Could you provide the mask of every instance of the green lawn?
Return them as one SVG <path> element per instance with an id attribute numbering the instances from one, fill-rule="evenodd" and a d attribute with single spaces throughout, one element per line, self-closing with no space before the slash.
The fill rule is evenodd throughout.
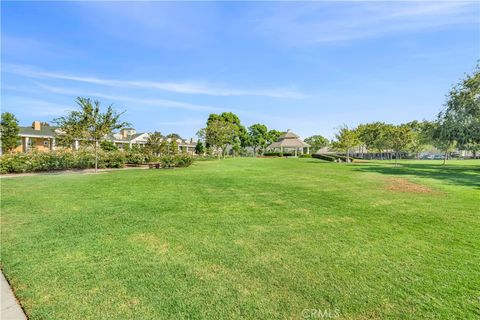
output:
<path id="1" fill-rule="evenodd" d="M 445 167 L 438 161 L 404 161 L 398 168 L 389 163 L 334 164 L 312 159 L 229 159 L 220 161 L 197 162 L 191 168 L 168 170 L 128 170 L 97 174 L 44 175 L 1 179 L 1 265 L 30 319 L 142 319 L 183 318 L 228 319 L 313 318 L 322 319 L 315 309 L 349 319 L 472 319 L 480 317 L 480 161 L 452 161 Z"/>

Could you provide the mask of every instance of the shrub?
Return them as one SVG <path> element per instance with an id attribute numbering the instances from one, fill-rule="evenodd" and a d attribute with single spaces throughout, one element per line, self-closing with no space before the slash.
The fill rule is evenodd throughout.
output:
<path id="1" fill-rule="evenodd" d="M 121 151 L 113 151 L 109 152 L 99 152 L 98 167 L 101 168 L 120 168 L 124 167 L 125 161 L 125 154 Z"/>
<path id="2" fill-rule="evenodd" d="M 263 156 L 268 157 L 282 157 L 284 154 L 281 152 L 265 152 L 263 155 Z"/>
<path id="3" fill-rule="evenodd" d="M 192 156 L 184 153 L 180 153 L 182 154 L 170 155 L 165 155 L 160 157 L 159 161 L 162 168 L 186 167 L 190 166 L 193 163 L 194 159 Z"/>
<path id="4" fill-rule="evenodd" d="M 299 156 L 301 157 L 299 158 L 312 158 L 312 155 L 310 154 L 303 154 Z"/>
<path id="5" fill-rule="evenodd" d="M 168 155 L 164 155 L 166 156 L 161 156 L 159 160 L 161 168 L 171 168 L 175 167 L 175 163 L 174 156 Z"/>
<path id="6" fill-rule="evenodd" d="M 187 167 L 191 165 L 193 163 L 194 159 L 192 156 L 184 153 L 180 154 L 179 154 L 174 157 L 175 158 L 176 166 L 179 167 Z"/>
<path id="7" fill-rule="evenodd" d="M 149 162 L 149 156 L 145 154 L 139 152 L 133 151 L 127 151 L 125 154 L 125 162 L 131 164 L 138 164 L 136 165 L 144 164 L 148 162 Z"/>
<path id="8" fill-rule="evenodd" d="M 101 149 L 105 151 L 114 151 L 118 150 L 118 147 L 113 142 L 106 140 L 102 141 L 101 140 L 100 145 Z"/>
<path id="9" fill-rule="evenodd" d="M 0 174 L 13 173 L 19 173 L 45 171 L 56 170 L 93 168 L 95 165 L 95 156 L 93 151 L 88 149 L 84 149 L 78 151 L 62 150 L 47 152 L 33 152 L 25 153 L 7 154 L 0 156 Z M 107 151 L 99 150 L 98 155 L 98 168 L 122 168 L 127 163 L 144 164 L 150 162 L 160 162 L 162 167 L 189 167 L 193 162 L 194 158 L 190 155 L 183 153 L 175 155 L 166 155 L 159 158 L 151 154 L 131 151 L 125 152 L 119 150 L 115 151 Z"/>
<path id="10" fill-rule="evenodd" d="M 335 158 L 329 155 L 321 154 L 313 154 L 312 157 L 314 158 L 323 160 L 333 162 L 335 161 Z"/>

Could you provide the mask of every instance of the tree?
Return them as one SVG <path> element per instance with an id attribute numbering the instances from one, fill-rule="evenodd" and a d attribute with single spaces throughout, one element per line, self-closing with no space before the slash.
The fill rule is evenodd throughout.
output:
<path id="1" fill-rule="evenodd" d="M 205 132 L 205 139 L 207 147 L 215 147 L 222 150 L 222 155 L 225 156 L 228 145 L 232 146 L 238 144 L 245 147 L 247 140 L 246 129 L 241 124 L 238 116 L 230 112 L 224 112 L 221 114 L 210 114 L 207 122 L 207 126 Z"/>
<path id="2" fill-rule="evenodd" d="M 310 149 L 312 153 L 314 153 L 320 149 L 328 146 L 330 142 L 329 141 L 328 139 L 320 135 L 314 135 L 305 139 L 305 142 L 309 144 L 310 144 Z"/>
<path id="3" fill-rule="evenodd" d="M 469 143 L 480 143 L 480 65 L 478 65 L 472 75 L 466 74 L 466 78 L 452 88 L 448 96 L 448 99 L 445 105 L 445 110 L 439 116 L 450 122 L 452 133 L 458 145 L 462 147 Z"/>
<path id="4" fill-rule="evenodd" d="M 172 139 L 169 146 L 169 153 L 170 155 L 174 155 L 178 154 L 179 148 L 178 149 L 178 144 L 176 140 L 177 139 Z"/>
<path id="5" fill-rule="evenodd" d="M 268 141 L 268 130 L 266 126 L 261 124 L 254 124 L 248 128 L 248 140 L 247 144 L 253 148 L 253 153 L 255 158 L 257 154 L 257 149 L 265 147 Z"/>
<path id="6" fill-rule="evenodd" d="M 163 135 L 159 132 L 155 131 L 155 132 L 150 134 L 147 139 L 145 146 L 146 150 L 153 154 L 157 156 L 161 154 L 162 148 Z"/>
<path id="7" fill-rule="evenodd" d="M 456 145 L 456 139 L 458 136 L 458 128 L 454 120 L 447 116 L 440 113 L 437 121 L 431 123 L 428 129 L 429 130 L 432 143 L 436 148 L 443 151 L 444 155 L 444 159 L 443 164 L 445 165 L 448 157 L 450 153 Z"/>
<path id="8" fill-rule="evenodd" d="M 95 153 L 95 172 L 98 172 L 98 150 L 99 142 L 114 130 L 131 125 L 129 123 L 119 121 L 123 113 L 118 113 L 114 111 L 111 104 L 107 109 L 105 113 L 101 112 L 100 102 L 96 100 L 92 103 L 91 99 L 87 98 L 78 97 L 76 101 L 79 110 L 69 112 L 66 116 L 58 118 L 53 121 L 58 125 L 60 133 L 59 138 L 64 143 L 72 144 L 76 140 L 82 140 L 93 144 Z"/>
<path id="9" fill-rule="evenodd" d="M 209 145 L 220 149 L 224 158 L 226 150 L 228 145 L 232 145 L 235 139 L 238 135 L 238 126 L 233 123 L 224 120 L 220 118 L 217 118 L 208 122 L 206 130 L 206 140 Z M 218 153 L 218 157 L 220 158 L 220 153 Z"/>
<path id="10" fill-rule="evenodd" d="M 203 142 L 205 141 L 206 133 L 206 128 L 200 128 L 202 129 L 198 130 L 196 134 L 199 140 Z"/>
<path id="11" fill-rule="evenodd" d="M 267 145 L 269 145 L 277 141 L 282 134 L 283 133 L 279 131 L 274 129 L 272 129 L 268 131 L 267 138 Z"/>
<path id="12" fill-rule="evenodd" d="M 383 158 L 383 152 L 387 147 L 387 142 L 386 129 L 387 125 L 382 122 L 376 122 L 372 123 L 362 124 L 357 127 L 357 131 L 360 142 L 362 144 L 366 147 L 368 152 L 370 153 L 373 151 L 379 152 L 381 154 L 381 158 Z"/>
<path id="13" fill-rule="evenodd" d="M 118 147 L 113 142 L 106 140 L 104 140 L 100 142 L 100 146 L 102 150 L 107 151 L 114 151 L 118 150 Z"/>
<path id="14" fill-rule="evenodd" d="M 472 142 L 473 143 L 467 143 L 465 146 L 465 150 L 472 152 L 473 159 L 476 159 L 478 154 L 480 151 L 480 143 L 476 143 Z"/>
<path id="15" fill-rule="evenodd" d="M 392 150 L 395 152 L 395 167 L 398 163 L 397 161 L 400 156 L 401 152 L 407 151 L 408 147 L 413 140 L 413 136 L 414 136 L 412 128 L 406 124 L 395 126 L 391 129 L 390 136 L 390 142 Z"/>
<path id="16" fill-rule="evenodd" d="M 176 139 L 174 140 L 178 139 L 182 139 L 180 135 L 176 133 L 169 133 L 171 134 L 167 134 L 166 137 L 167 138 Z"/>
<path id="17" fill-rule="evenodd" d="M 202 141 L 200 140 L 198 140 L 195 147 L 195 153 L 199 155 L 203 155 L 205 152 L 205 147 Z"/>
<path id="18" fill-rule="evenodd" d="M 10 152 L 15 149 L 18 145 L 18 138 L 19 130 L 18 121 L 13 114 L 8 112 L 5 112 L 1 114 L 0 132 L 1 138 L 1 150 L 0 154 L 5 151 L 6 152 Z"/>
<path id="19" fill-rule="evenodd" d="M 358 137 L 358 133 L 354 130 L 349 128 L 345 125 L 339 129 L 339 131 L 335 136 L 336 140 L 334 143 L 334 147 L 339 149 L 341 150 L 345 150 L 346 154 L 346 163 L 350 162 L 350 158 L 349 155 L 350 149 L 355 147 L 359 145 L 360 141 Z"/>

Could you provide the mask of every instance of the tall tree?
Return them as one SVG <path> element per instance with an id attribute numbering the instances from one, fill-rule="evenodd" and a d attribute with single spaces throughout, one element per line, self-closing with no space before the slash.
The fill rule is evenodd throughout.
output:
<path id="1" fill-rule="evenodd" d="M 130 125 L 129 123 L 120 121 L 120 118 L 123 113 L 118 113 L 112 109 L 112 105 L 108 106 L 106 112 L 102 113 L 100 102 L 96 100 L 92 103 L 92 99 L 79 97 L 75 100 L 79 108 L 78 110 L 69 112 L 66 116 L 55 119 L 54 121 L 58 126 L 61 133 L 59 136 L 60 140 L 71 145 L 76 140 L 82 140 L 88 143 L 92 143 L 94 147 L 95 157 L 95 172 L 98 172 L 98 152 L 99 142 L 114 130 Z"/>
<path id="2" fill-rule="evenodd" d="M 364 145 L 369 153 L 376 152 L 380 153 L 382 160 L 383 158 L 383 152 L 388 146 L 388 134 L 387 125 L 382 122 L 375 122 L 359 125 L 357 129 L 358 136 L 360 140 L 360 143 Z"/>
<path id="3" fill-rule="evenodd" d="M 233 123 L 224 120 L 220 118 L 216 118 L 216 119 L 209 121 L 206 130 L 206 140 L 209 146 L 216 147 L 217 149 L 221 149 L 221 153 L 225 158 L 225 153 L 227 149 L 228 145 L 233 145 L 237 136 L 238 138 L 238 126 Z M 220 153 L 218 153 L 218 157 L 220 158 Z"/>
<path id="4" fill-rule="evenodd" d="M 438 118 L 443 130 L 448 130 L 449 132 L 444 134 L 455 140 L 458 146 L 463 149 L 467 144 L 476 143 L 480 143 L 480 66 L 477 66 L 475 70 L 471 75 L 467 74 L 464 80 L 463 80 L 452 88 L 445 104 L 445 109 L 439 114 Z"/>
<path id="5" fill-rule="evenodd" d="M 355 129 L 350 129 L 345 125 L 339 129 L 339 132 L 335 136 L 336 140 L 334 143 L 334 147 L 346 152 L 346 159 L 347 163 L 350 162 L 350 149 L 351 149 L 357 146 L 361 143 L 358 137 L 358 133 Z"/>
<path id="6" fill-rule="evenodd" d="M 220 114 L 210 114 L 207 123 L 207 128 L 211 121 L 218 120 L 233 124 L 236 128 L 237 133 L 231 142 L 232 145 L 238 140 L 243 148 L 247 145 L 248 136 L 245 127 L 241 123 L 240 118 L 235 114 L 231 112 L 224 112 Z"/>
<path id="7" fill-rule="evenodd" d="M 414 134 L 412 128 L 406 124 L 395 126 L 390 130 L 390 144 L 392 149 L 395 153 L 395 167 L 398 163 L 398 159 L 402 152 L 406 152 L 413 139 Z"/>
<path id="8" fill-rule="evenodd" d="M 252 147 L 254 156 L 255 157 L 257 156 L 257 152 L 258 148 L 264 148 L 266 145 L 268 141 L 268 130 L 266 126 L 258 123 L 253 125 L 248 128 L 248 145 Z"/>
<path id="9" fill-rule="evenodd" d="M 282 134 L 282 132 L 274 129 L 270 129 L 272 130 L 269 130 L 267 136 L 268 138 L 267 145 L 271 144 L 277 141 Z"/>
<path id="10" fill-rule="evenodd" d="M 0 154 L 3 152 L 10 152 L 15 149 L 18 145 L 18 138 L 19 130 L 18 121 L 13 114 L 8 112 L 1 113 L 0 133 L 1 137 L 1 150 Z"/>
<path id="11" fill-rule="evenodd" d="M 195 153 L 199 155 L 203 155 L 205 152 L 205 147 L 202 141 L 200 140 L 198 140 L 195 147 Z"/>
<path id="12" fill-rule="evenodd" d="M 233 113 L 229 112 L 224 112 L 221 114 L 210 114 L 207 122 L 207 126 L 205 132 L 205 139 L 207 147 L 215 147 L 222 150 L 222 154 L 224 157 L 228 146 L 240 144 L 242 147 L 246 145 L 247 137 L 245 127 L 241 123 L 239 117 Z"/>
<path id="13" fill-rule="evenodd" d="M 318 151 L 320 149 L 328 146 L 330 143 L 328 139 L 320 135 L 314 135 L 305 139 L 305 142 L 309 144 L 310 144 L 310 149 L 312 153 L 314 153 Z"/>
<path id="14" fill-rule="evenodd" d="M 160 132 L 156 131 L 153 133 L 149 134 L 145 146 L 146 150 L 157 156 L 161 154 L 162 148 L 162 144 L 161 146 L 164 137 L 163 136 Z"/>
<path id="15" fill-rule="evenodd" d="M 429 130 L 432 143 L 437 149 L 442 150 L 444 154 L 444 158 L 443 163 L 445 165 L 450 153 L 452 152 L 457 143 L 458 131 L 458 127 L 453 119 L 440 113 L 437 121 L 431 123 L 428 129 Z"/>

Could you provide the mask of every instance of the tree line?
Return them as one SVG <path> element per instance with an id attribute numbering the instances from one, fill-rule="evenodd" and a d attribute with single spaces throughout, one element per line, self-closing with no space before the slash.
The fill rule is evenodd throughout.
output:
<path id="1" fill-rule="evenodd" d="M 355 147 L 366 148 L 369 152 L 373 151 L 379 153 L 381 158 L 384 158 L 383 152 L 392 151 L 387 154 L 392 157 L 392 152 L 395 159 L 400 158 L 402 154 L 411 153 L 418 155 L 426 146 L 431 145 L 444 153 L 444 163 L 454 149 L 471 151 L 475 159 L 480 149 L 480 69 L 478 65 L 472 74 L 466 74 L 464 79 L 452 87 L 448 95 L 443 109 L 433 121 L 413 121 L 405 124 L 395 125 L 378 122 L 363 124 L 351 129 L 346 126 L 341 127 L 336 135 L 332 145 L 334 149 L 340 150 L 346 153 L 348 162 L 350 153 Z"/>
<path id="2" fill-rule="evenodd" d="M 443 109 L 433 121 L 413 121 L 398 125 L 376 122 L 361 124 L 352 129 L 345 125 L 339 128 L 332 142 L 320 135 L 313 135 L 304 140 L 311 145 L 311 153 L 326 147 L 346 154 L 348 163 L 352 152 L 370 157 L 389 158 L 399 159 L 405 154 L 419 155 L 427 146 L 433 146 L 444 153 L 444 159 L 448 158 L 449 153 L 455 149 L 471 151 L 475 158 L 480 149 L 480 69 L 478 65 L 472 74 L 466 74 L 464 79 L 451 88 Z M 254 156 L 263 153 L 267 146 L 278 140 L 283 132 L 273 129 L 268 129 L 266 125 L 257 123 L 247 127 L 243 126 L 238 116 L 230 111 L 219 114 L 210 114 L 205 127 L 196 132 L 199 138 L 195 149 L 198 154 L 216 154 L 224 157 L 228 152 L 233 155 L 246 155 L 249 147 Z M 79 109 L 53 121 L 62 133 L 58 138 L 58 143 L 67 145 L 78 139 L 92 142 L 96 153 L 99 146 L 105 148 L 115 148 L 104 141 L 105 136 L 129 124 L 120 120 L 122 113 L 116 113 L 110 105 L 102 114 L 99 102 L 84 98 L 77 98 Z M 1 147 L 4 152 L 11 152 L 18 144 L 18 121 L 13 114 L 6 112 L 1 115 Z M 163 135 L 159 132 L 155 132 L 149 136 L 146 146 L 147 150 L 155 154 L 171 153 L 178 149 L 175 140 L 181 137 L 177 134 Z M 165 138 L 171 138 L 168 144 Z"/>

